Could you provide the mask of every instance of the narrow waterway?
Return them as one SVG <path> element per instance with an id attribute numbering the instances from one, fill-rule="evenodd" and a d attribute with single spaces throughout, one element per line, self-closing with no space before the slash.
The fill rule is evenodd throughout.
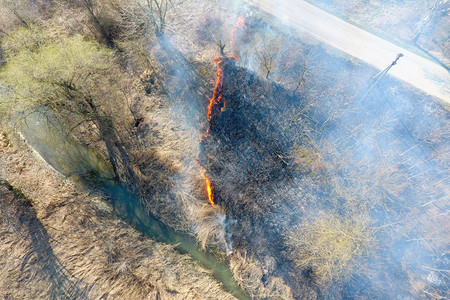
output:
<path id="1" fill-rule="evenodd" d="M 224 289 L 239 299 L 250 299 L 235 282 L 231 272 L 228 267 L 226 258 L 201 249 L 195 239 L 187 233 L 176 231 L 162 223 L 157 218 L 146 212 L 137 195 L 129 192 L 123 184 L 114 182 L 112 166 L 93 150 L 86 148 L 56 128 L 58 127 L 42 115 L 36 113 L 27 117 L 26 122 L 20 126 L 20 132 L 29 145 L 50 165 L 57 171 L 65 176 L 70 177 L 76 182 L 80 183 L 84 189 L 99 189 L 105 194 L 117 215 L 147 236 L 157 241 L 174 245 L 175 249 L 181 253 L 188 254 L 205 268 L 211 271 L 212 276 L 218 281 L 222 283 Z"/>

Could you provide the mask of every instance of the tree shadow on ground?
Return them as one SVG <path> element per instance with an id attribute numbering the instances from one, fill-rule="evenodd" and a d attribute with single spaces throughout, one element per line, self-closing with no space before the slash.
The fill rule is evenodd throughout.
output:
<path id="1" fill-rule="evenodd" d="M 82 282 L 78 279 L 65 267 L 54 253 L 50 242 L 51 238 L 43 225 L 38 218 L 35 210 L 30 200 L 25 197 L 21 192 L 14 189 L 10 184 L 5 181 L 0 181 L 0 206 L 4 214 L 0 215 L 3 220 L 7 222 L 10 227 L 25 239 L 30 242 L 28 253 L 24 255 L 20 270 L 23 274 L 25 268 L 29 265 L 33 268 L 38 268 L 40 275 L 51 283 L 51 295 L 48 296 L 52 299 L 87 299 L 85 292 L 81 287 Z M 26 276 L 22 274 L 19 276 Z"/>

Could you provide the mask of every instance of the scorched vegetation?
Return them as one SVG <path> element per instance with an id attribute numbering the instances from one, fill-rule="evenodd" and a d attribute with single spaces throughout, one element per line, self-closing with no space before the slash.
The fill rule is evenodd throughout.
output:
<path id="1" fill-rule="evenodd" d="M 186 232 L 197 238 L 199 245 L 226 261 L 242 294 L 255 299 L 330 299 L 343 298 L 370 299 L 417 298 L 442 299 L 449 297 L 448 211 L 449 187 L 449 112 L 434 99 L 387 75 L 373 84 L 378 71 L 317 41 L 312 37 L 280 25 L 279 21 L 241 1 L 91 0 L 0 0 L 1 32 L 0 106 L 3 128 L 13 137 L 30 116 L 38 114 L 85 147 L 99 154 L 112 165 L 115 179 L 138 196 L 146 211 L 131 210 L 145 223 L 149 213 L 175 230 Z M 23 189 L 26 196 L 19 195 L 5 182 L 0 187 L 5 193 L 1 200 L 2 233 L 15 226 L 13 233 L 5 233 L 0 255 L 6 271 L 0 281 L 4 297 L 24 295 L 24 290 L 8 283 L 22 280 L 27 272 L 40 275 L 38 288 L 25 290 L 44 298 L 54 295 L 140 299 L 146 297 L 231 299 L 198 265 L 193 265 L 170 248 L 143 237 L 116 217 L 105 202 L 93 204 L 59 178 L 48 177 L 52 189 L 66 191 L 62 198 L 49 191 L 47 197 L 38 192 L 42 182 L 30 177 L 41 171 L 23 162 L 5 141 L 1 155 L 6 158 L 0 169 L 11 185 Z M 20 272 L 5 261 L 12 254 L 23 264 Z M 13 225 L 24 219 L 39 230 Z M 72 245 L 67 249 L 49 237 L 56 237 Z M 21 241 L 10 255 L 5 245 Z M 37 243 L 39 247 L 25 255 L 26 248 Z M 50 274 L 42 273 L 43 265 L 51 265 Z M 35 254 L 38 264 L 31 263 L 30 256 Z M 31 285 L 37 277 L 26 277 Z"/>

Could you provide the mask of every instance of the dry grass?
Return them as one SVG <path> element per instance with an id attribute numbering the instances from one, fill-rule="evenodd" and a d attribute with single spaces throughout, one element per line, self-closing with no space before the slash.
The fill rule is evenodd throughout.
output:
<path id="1" fill-rule="evenodd" d="M 200 243 L 203 248 L 205 248 L 207 244 L 211 245 L 212 244 L 228 247 L 225 237 L 225 213 L 223 209 L 213 207 L 209 204 L 205 203 L 197 208 L 195 211 L 195 219 L 197 220 L 195 224 L 196 228 L 196 236 Z"/>
<path id="2" fill-rule="evenodd" d="M 100 198 L 81 194 L 72 186 L 22 146 L 17 147 L 17 142 L 11 143 L 2 133 L 0 152 L 0 174 L 15 187 L 19 188 L 32 203 L 31 209 L 35 211 L 34 224 L 41 224 L 39 236 L 35 231 L 36 226 L 14 230 L 3 221 L 1 226 L 0 263 L 2 271 L 0 279 L 0 298 L 12 297 L 19 299 L 49 299 L 55 288 L 63 283 L 64 287 L 70 287 L 60 293 L 68 297 L 75 290 L 83 291 L 88 299 L 229 299 L 234 298 L 223 291 L 218 283 L 213 281 L 205 270 L 194 263 L 186 256 L 176 253 L 171 246 L 158 243 L 144 237 L 125 223 L 117 219 L 113 213 L 111 207 Z M 38 257 L 54 264 L 55 273 L 44 276 Z M 48 244 L 44 252 L 30 250 L 30 244 Z M 48 284 L 55 279 L 57 284 Z"/>
<path id="3" fill-rule="evenodd" d="M 323 155 L 317 151 L 316 151 L 310 147 L 304 147 L 296 145 L 292 150 L 294 161 L 295 166 L 296 165 L 297 169 L 303 173 L 307 173 L 311 176 L 316 177 L 323 179 L 325 178 L 326 165 L 324 161 Z"/>
<path id="4" fill-rule="evenodd" d="M 263 273 L 262 266 L 254 259 L 247 256 L 246 252 L 236 252 L 232 257 L 230 263 L 230 267 L 238 284 L 254 299 L 285 299 L 283 300 L 293 299 L 291 289 L 284 283 L 283 279 L 274 276 L 270 276 L 270 279 L 266 282 L 263 281 Z"/>
<path id="5" fill-rule="evenodd" d="M 368 222 L 362 219 L 357 219 L 343 218 L 339 216 L 322 214 L 317 219 L 312 222 L 305 224 L 290 234 L 287 239 L 287 243 L 291 246 L 294 261 L 304 270 L 312 269 L 313 275 L 318 284 L 325 284 L 334 281 L 348 278 L 351 274 L 357 257 L 366 254 L 373 242 L 373 232 L 368 226 Z"/>

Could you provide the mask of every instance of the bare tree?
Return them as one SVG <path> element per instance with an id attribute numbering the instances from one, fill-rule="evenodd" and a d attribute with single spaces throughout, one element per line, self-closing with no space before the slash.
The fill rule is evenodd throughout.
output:
<path id="1" fill-rule="evenodd" d="M 225 56 L 225 49 L 227 42 L 230 38 L 229 35 L 228 30 L 224 30 L 224 26 L 223 21 L 219 18 L 207 17 L 199 24 L 196 33 L 199 43 L 204 43 L 204 42 L 212 44 L 216 46 L 221 56 Z"/>
<path id="2" fill-rule="evenodd" d="M 81 4 L 86 10 L 88 13 L 89 17 L 93 23 L 95 27 L 103 38 L 108 46 L 108 47 L 113 48 L 116 46 L 114 40 L 114 35 L 111 30 L 109 30 L 104 21 L 106 20 L 102 19 L 96 6 L 99 5 L 93 0 L 80 0 Z"/>
<path id="3" fill-rule="evenodd" d="M 273 37 L 268 34 L 258 35 L 255 39 L 251 47 L 256 55 L 256 60 L 258 64 L 258 67 L 267 80 L 269 76 L 275 68 L 277 63 L 277 59 L 280 48 L 281 40 L 277 37 Z"/>
<path id="4" fill-rule="evenodd" d="M 146 0 L 138 4 L 142 10 L 145 16 L 150 22 L 153 26 L 157 36 L 163 35 L 166 28 L 166 21 L 167 13 L 171 6 L 173 7 L 172 0 Z"/>
<path id="5" fill-rule="evenodd" d="M 122 38 L 133 39 L 138 35 L 147 35 L 148 31 L 154 31 L 155 35 L 158 36 L 162 36 L 167 28 L 167 19 L 168 13 L 174 6 L 171 0 L 143 0 L 129 1 L 109 0 L 109 6 L 119 14 L 121 19 L 121 24 L 120 25 L 124 32 L 122 32 Z"/>
<path id="6" fill-rule="evenodd" d="M 275 65 L 275 55 L 273 52 L 269 52 L 264 50 L 259 52 L 258 53 L 258 58 L 260 65 L 261 71 L 265 74 L 265 78 L 268 79 L 271 72 L 274 69 Z"/>
<path id="7" fill-rule="evenodd" d="M 0 35 L 7 35 L 11 31 L 18 27 L 18 26 L 29 27 L 29 24 L 41 16 L 48 6 L 47 1 L 39 0 L 41 1 L 18 0 L 0 0 Z"/>

